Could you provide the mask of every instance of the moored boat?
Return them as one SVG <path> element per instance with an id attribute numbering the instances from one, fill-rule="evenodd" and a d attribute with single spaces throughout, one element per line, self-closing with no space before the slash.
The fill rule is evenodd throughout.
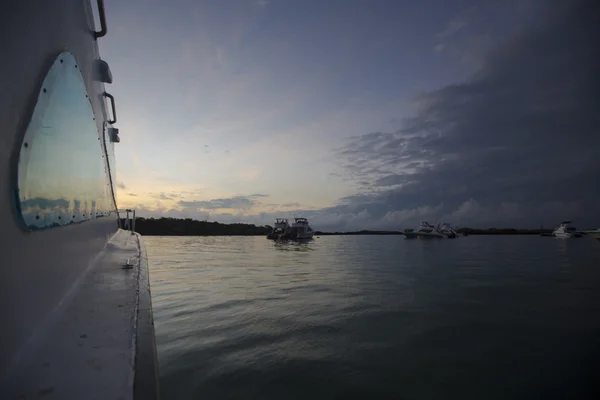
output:
<path id="1" fill-rule="evenodd" d="M 564 221 L 557 227 L 556 227 L 552 234 L 554 237 L 563 239 L 581 237 L 581 233 L 577 231 L 575 227 L 570 226 L 571 221 Z"/>
<path id="2" fill-rule="evenodd" d="M 307 219 L 298 217 L 299 218 L 294 218 L 294 222 L 290 226 L 288 219 L 281 218 L 277 218 L 272 231 L 267 234 L 267 239 L 278 240 L 307 240 L 313 238 L 315 231 L 310 226 Z"/>
<path id="3" fill-rule="evenodd" d="M 267 234 L 267 239 L 277 240 L 279 239 L 283 239 L 286 234 L 289 233 L 290 227 L 288 219 L 282 218 L 276 218 L 276 221 L 273 227 L 273 230 Z"/>
<path id="4" fill-rule="evenodd" d="M 438 238 L 444 238 L 444 235 L 437 230 L 436 230 L 435 226 L 431 224 L 426 221 L 421 221 L 418 228 L 416 230 L 404 233 L 407 240 L 408 239 L 412 239 L 417 238 L 421 239 Z"/>
<path id="5" fill-rule="evenodd" d="M 306 240 L 311 239 L 314 235 L 314 230 L 310 226 L 306 218 L 294 218 L 295 222 L 291 226 L 287 238 L 293 240 Z"/>
<path id="6" fill-rule="evenodd" d="M 458 237 L 458 233 L 453 229 L 449 223 L 444 223 L 436 230 L 439 232 L 447 238 L 456 238 Z"/>
<path id="7" fill-rule="evenodd" d="M 595 230 L 588 230 L 582 231 L 582 233 L 588 236 L 590 236 L 600 241 L 600 228 L 599 228 Z"/>

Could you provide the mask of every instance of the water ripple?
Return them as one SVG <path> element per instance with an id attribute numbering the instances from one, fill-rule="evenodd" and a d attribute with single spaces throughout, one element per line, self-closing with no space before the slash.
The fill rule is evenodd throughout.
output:
<path id="1" fill-rule="evenodd" d="M 443 241 L 406 241 L 400 236 L 355 236 L 347 237 L 325 237 L 303 244 L 274 243 L 261 237 L 145 237 L 151 268 L 151 283 L 163 397 L 181 399 L 301 399 L 312 398 L 486 399 L 559 397 L 577 398 L 596 389 L 593 373 L 600 351 L 600 295 L 600 246 L 592 240 L 559 241 L 536 237 L 472 237 Z"/>

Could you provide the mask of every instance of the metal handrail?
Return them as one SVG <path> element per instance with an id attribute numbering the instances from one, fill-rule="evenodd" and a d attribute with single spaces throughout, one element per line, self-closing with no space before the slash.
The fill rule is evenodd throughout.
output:
<path id="1" fill-rule="evenodd" d="M 109 156 L 108 155 L 107 144 L 108 146 L 107 139 L 107 133 L 108 129 L 107 126 L 106 121 L 103 125 L 103 133 L 104 147 L 103 145 L 105 160 L 107 167 L 108 175 L 110 183 L 110 188 L 114 205 L 117 209 L 117 203 L 116 199 L 115 192 L 113 177 L 113 165 L 111 165 Z M 117 211 L 118 214 L 118 208 Z"/>
<path id="2" fill-rule="evenodd" d="M 96 39 L 105 36 L 107 33 L 107 28 L 105 12 L 104 7 L 104 0 L 97 0 L 97 4 L 101 30 L 99 31 L 94 31 L 94 35 Z"/>
<path id="3" fill-rule="evenodd" d="M 115 124 L 117 120 L 116 108 L 115 103 L 114 96 L 104 91 L 103 96 L 108 98 L 111 100 L 112 116 L 113 119 L 111 120 L 106 121 L 111 124 Z"/>

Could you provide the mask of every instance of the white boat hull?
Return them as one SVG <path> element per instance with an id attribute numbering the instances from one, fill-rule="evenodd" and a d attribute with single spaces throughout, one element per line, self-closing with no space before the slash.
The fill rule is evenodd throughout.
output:
<path id="1" fill-rule="evenodd" d="M 445 237 L 442 234 L 434 232 L 406 232 L 404 236 L 408 239 L 418 238 L 419 239 L 440 239 Z"/>
<path id="2" fill-rule="evenodd" d="M 596 239 L 600 241 L 600 230 L 597 230 L 593 231 L 584 231 L 583 233 Z"/>
<path id="3" fill-rule="evenodd" d="M 554 232 L 553 235 L 555 237 L 561 239 L 578 238 L 582 236 L 581 233 L 577 232 Z"/>
<path id="4" fill-rule="evenodd" d="M 571 234 L 567 232 L 557 232 L 553 235 L 557 238 L 562 239 L 566 239 L 571 238 Z"/>
<path id="5" fill-rule="evenodd" d="M 297 235 L 296 239 L 299 240 L 303 240 L 312 239 L 314 235 L 314 232 L 308 232 L 310 233 L 306 233 Z"/>

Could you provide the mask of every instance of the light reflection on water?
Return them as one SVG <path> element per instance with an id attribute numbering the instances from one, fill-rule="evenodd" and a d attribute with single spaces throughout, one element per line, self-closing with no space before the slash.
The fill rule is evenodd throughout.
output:
<path id="1" fill-rule="evenodd" d="M 563 242 L 551 238 L 507 236 L 459 238 L 455 240 L 407 241 L 401 236 L 325 236 L 306 243 L 277 243 L 261 237 L 144 237 L 151 265 L 151 281 L 163 397 L 168 398 L 286 398 L 525 398 L 560 395 L 576 398 L 592 388 L 592 363 L 599 355 L 600 276 L 600 245 L 587 237 Z"/>

